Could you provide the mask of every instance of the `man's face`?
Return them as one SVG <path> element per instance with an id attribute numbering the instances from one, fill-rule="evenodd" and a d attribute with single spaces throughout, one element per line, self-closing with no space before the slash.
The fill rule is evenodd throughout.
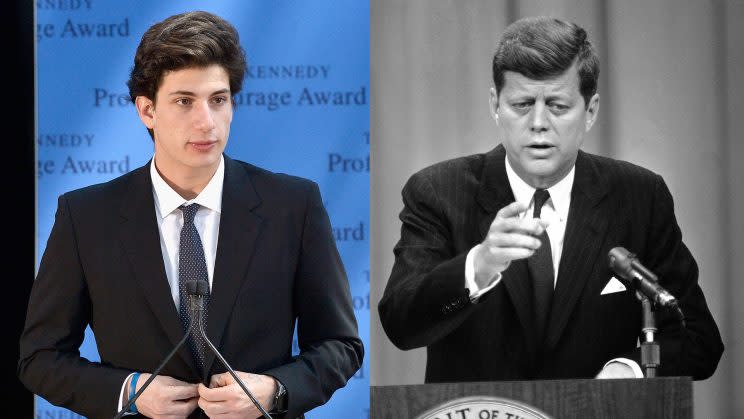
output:
<path id="1" fill-rule="evenodd" d="M 560 76 L 545 80 L 532 80 L 519 73 L 508 71 L 504 73 L 504 84 L 499 95 L 491 88 L 491 105 L 492 115 L 502 131 L 502 140 L 506 150 L 509 162 L 519 176 L 534 188 L 545 188 L 552 186 L 566 176 L 573 166 L 579 149 L 583 142 L 585 132 L 589 131 L 595 120 L 599 104 L 599 97 L 596 93 L 591 99 L 587 109 L 579 88 L 579 78 L 575 64 Z"/>
<path id="2" fill-rule="evenodd" d="M 207 67 L 186 68 L 165 73 L 156 94 L 155 103 L 142 96 L 137 98 L 138 113 L 146 126 L 154 131 L 155 155 L 156 166 L 163 176 L 172 180 L 198 176 L 203 174 L 211 176 L 219 165 L 220 157 L 227 143 L 233 113 L 228 73 L 221 65 L 211 65 Z"/>

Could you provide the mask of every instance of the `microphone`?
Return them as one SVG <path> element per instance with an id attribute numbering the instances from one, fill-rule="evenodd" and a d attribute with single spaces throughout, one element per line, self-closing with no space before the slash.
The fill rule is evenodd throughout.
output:
<path id="1" fill-rule="evenodd" d="M 222 363 L 244 392 L 266 419 L 271 419 L 270 415 L 260 404 L 213 344 L 208 338 L 204 329 L 202 312 L 204 308 L 203 298 L 208 295 L 209 290 L 209 286 L 207 282 L 202 280 L 190 280 L 186 282 L 186 290 L 190 297 L 190 309 L 193 315 L 192 319 L 198 319 L 196 327 L 192 322 L 189 332 L 197 333 L 197 331 L 207 344 L 210 349 Z"/>
<path id="2" fill-rule="evenodd" d="M 615 247 L 609 251 L 608 255 L 610 268 L 634 288 L 643 294 L 656 304 L 660 306 L 667 307 L 679 310 L 677 299 L 671 294 L 658 284 L 658 278 L 649 270 L 642 265 L 638 260 L 635 254 L 622 247 Z"/>

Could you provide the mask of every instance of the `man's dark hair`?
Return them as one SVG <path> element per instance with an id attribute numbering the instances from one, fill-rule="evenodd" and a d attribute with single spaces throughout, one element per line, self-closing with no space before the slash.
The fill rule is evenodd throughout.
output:
<path id="1" fill-rule="evenodd" d="M 498 94 L 504 85 L 504 72 L 513 71 L 531 79 L 542 80 L 561 75 L 576 62 L 578 71 L 580 92 L 587 107 L 592 96 L 596 93 L 599 74 L 599 60 L 594 48 L 588 39 L 586 31 L 576 24 L 549 17 L 529 17 L 514 22 L 506 28 L 493 59 L 493 80 Z"/>
<path id="2" fill-rule="evenodd" d="M 246 67 L 245 53 L 240 45 L 238 32 L 229 22 L 211 13 L 200 11 L 195 11 L 172 16 L 150 27 L 143 35 L 135 55 L 134 64 L 127 83 L 131 100 L 135 102 L 137 96 L 144 96 L 155 102 L 157 90 L 166 72 L 190 67 L 204 67 L 214 64 L 222 66 L 228 74 L 231 93 L 234 97 L 241 90 Z"/>

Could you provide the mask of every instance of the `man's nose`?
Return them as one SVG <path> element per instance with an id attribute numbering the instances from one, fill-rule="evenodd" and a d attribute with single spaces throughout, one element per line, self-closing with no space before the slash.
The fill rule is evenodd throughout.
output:
<path id="1" fill-rule="evenodd" d="M 546 112 L 547 112 L 547 108 L 544 103 L 536 102 L 533 107 L 532 112 L 530 119 L 530 130 L 534 132 L 540 132 L 548 130 L 548 124 Z"/>
<path id="2" fill-rule="evenodd" d="M 202 102 L 194 108 L 194 124 L 197 129 L 207 132 L 215 128 L 215 123 L 213 115 L 209 105 L 207 102 Z"/>

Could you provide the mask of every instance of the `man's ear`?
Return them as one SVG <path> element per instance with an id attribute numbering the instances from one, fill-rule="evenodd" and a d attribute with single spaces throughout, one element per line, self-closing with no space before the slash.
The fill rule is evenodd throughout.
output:
<path id="1" fill-rule="evenodd" d="M 590 100 L 586 112 L 586 132 L 588 132 L 596 121 L 599 109 L 599 99 L 600 97 L 598 93 L 595 93 Z"/>
<path id="2" fill-rule="evenodd" d="M 496 121 L 497 125 L 499 121 L 498 108 L 498 95 L 495 88 L 491 87 L 489 91 L 489 108 L 492 118 Z"/>
<path id="3" fill-rule="evenodd" d="M 137 110 L 138 115 L 143 123 L 148 129 L 153 130 L 155 123 L 155 115 L 154 102 L 150 99 L 144 96 L 137 96 L 135 100 L 135 106 Z"/>

